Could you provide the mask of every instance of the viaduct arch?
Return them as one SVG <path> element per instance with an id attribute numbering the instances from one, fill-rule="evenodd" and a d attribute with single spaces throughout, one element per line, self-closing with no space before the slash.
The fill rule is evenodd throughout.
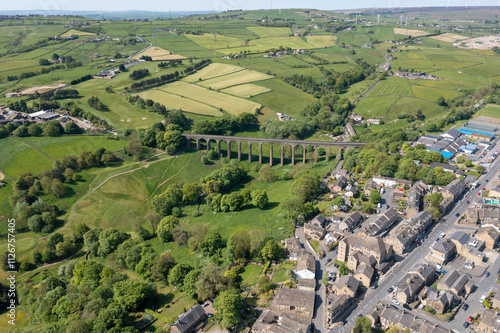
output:
<path id="1" fill-rule="evenodd" d="M 222 155 L 221 148 L 221 142 L 227 143 L 227 157 L 231 159 L 231 142 L 236 142 L 238 149 L 238 161 L 242 161 L 242 142 L 248 143 L 248 161 L 252 162 L 252 145 L 258 145 L 259 149 L 259 163 L 262 164 L 263 158 L 262 148 L 265 143 L 269 145 L 270 154 L 269 161 L 271 167 L 273 164 L 273 149 L 274 144 L 279 144 L 280 148 L 280 164 L 283 165 L 285 158 L 285 148 L 288 144 L 291 148 L 291 164 L 295 165 L 295 151 L 297 147 L 302 147 L 303 151 L 306 151 L 307 147 L 312 146 L 314 149 L 314 162 L 316 162 L 318 157 L 318 148 L 323 147 L 327 149 L 326 159 L 328 160 L 329 156 L 328 152 L 331 147 L 338 147 L 339 152 L 343 149 L 358 147 L 362 147 L 366 143 L 352 142 L 340 142 L 318 141 L 295 140 L 269 139 L 247 137 L 225 136 L 197 134 L 182 134 L 187 140 L 188 147 L 191 143 L 191 141 L 195 141 L 197 150 L 200 150 L 202 141 L 206 141 L 207 151 L 211 150 L 210 142 L 213 141 L 216 143 L 216 151 L 219 157 Z M 306 162 L 306 155 L 304 152 L 302 157 L 304 165 Z"/>

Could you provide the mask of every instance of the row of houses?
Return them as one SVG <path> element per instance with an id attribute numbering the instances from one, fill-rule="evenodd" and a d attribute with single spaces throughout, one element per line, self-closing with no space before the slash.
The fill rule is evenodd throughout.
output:
<path id="1" fill-rule="evenodd" d="M 455 257 L 457 255 L 464 257 L 471 266 L 481 265 L 485 259 L 485 255 L 483 251 L 485 248 L 485 242 L 475 237 L 471 237 L 462 231 L 457 231 L 448 238 L 441 238 L 433 245 L 427 259 L 430 261 L 440 264 L 445 264 Z M 485 234 L 480 234 L 479 237 L 484 238 Z"/>
<path id="2" fill-rule="evenodd" d="M 408 251 L 414 243 L 419 241 L 425 234 L 427 228 L 432 224 L 433 218 L 429 212 L 425 211 L 421 211 L 412 215 L 408 218 L 402 221 L 398 226 L 393 229 L 385 239 L 385 241 L 392 246 L 395 253 L 402 254 Z"/>

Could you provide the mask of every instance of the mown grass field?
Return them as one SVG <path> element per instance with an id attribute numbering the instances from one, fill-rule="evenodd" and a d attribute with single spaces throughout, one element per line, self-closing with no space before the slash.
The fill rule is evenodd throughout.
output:
<path id="1" fill-rule="evenodd" d="M 177 54 L 173 54 L 173 53 L 169 51 L 156 46 L 153 46 L 137 54 L 132 58 L 137 59 L 141 59 L 142 56 L 149 56 L 151 57 L 153 61 L 175 60 L 188 59 L 185 57 Z"/>
<path id="2" fill-rule="evenodd" d="M 393 28 L 394 34 L 410 36 L 417 37 L 425 36 L 429 34 L 429 33 L 425 31 L 412 29 L 398 28 Z"/>
<path id="3" fill-rule="evenodd" d="M 425 87 L 414 85 L 413 84 L 412 88 L 413 94 L 417 97 L 422 98 L 427 100 L 435 102 L 439 97 L 443 97 L 446 99 L 450 99 L 463 94 L 455 90 L 442 89 L 436 88 Z"/>
<path id="4" fill-rule="evenodd" d="M 247 29 L 258 35 L 263 38 L 266 37 L 284 36 L 288 36 L 293 32 L 289 29 L 291 28 L 270 27 L 247 27 Z"/>
<path id="5" fill-rule="evenodd" d="M 241 280 L 242 278 L 241 284 L 246 287 L 248 287 L 252 286 L 256 283 L 260 273 L 262 270 L 263 266 L 259 265 L 249 264 L 245 266 L 240 274 Z"/>
<path id="6" fill-rule="evenodd" d="M 260 105 L 260 104 L 244 99 L 210 90 L 200 86 L 183 82 L 175 82 L 161 87 L 160 90 L 180 96 L 184 97 L 219 108 L 230 114 L 238 114 L 245 112 L 253 113 Z"/>
<path id="7" fill-rule="evenodd" d="M 394 95 L 387 95 L 389 96 L 384 96 L 370 97 L 362 98 L 358 103 L 355 109 L 356 112 L 361 115 L 368 118 L 379 118 L 384 116 L 392 105 L 400 98 L 400 96 Z"/>
<path id="8" fill-rule="evenodd" d="M 230 87 L 222 90 L 222 92 L 244 98 L 249 98 L 264 93 L 271 91 L 271 89 L 253 84 L 249 83 L 250 84 L 244 84 Z"/>
<path id="9" fill-rule="evenodd" d="M 229 74 L 206 80 L 201 81 L 197 84 L 201 86 L 217 90 L 225 88 L 236 85 L 258 81 L 266 80 L 267 79 L 272 78 L 271 76 L 258 72 L 250 70 L 243 70 L 235 73 Z"/>
<path id="10" fill-rule="evenodd" d="M 412 92 L 406 78 L 391 77 L 387 77 L 386 79 L 379 82 L 375 88 L 371 90 L 367 97 L 370 97 L 386 95 L 392 95 L 411 96 Z"/>
<path id="11" fill-rule="evenodd" d="M 223 63 L 211 63 L 211 64 L 198 71 L 197 72 L 182 79 L 184 81 L 193 83 L 203 80 L 211 79 L 212 78 L 226 75 L 245 70 L 241 67 Z"/>
<path id="12" fill-rule="evenodd" d="M 500 106 L 495 104 L 487 104 L 487 105 L 480 110 L 480 111 L 475 114 L 475 117 L 480 116 L 485 116 L 489 117 L 500 118 Z"/>
<path id="13" fill-rule="evenodd" d="M 198 101 L 181 96 L 169 93 L 165 91 L 155 89 L 153 90 L 149 90 L 139 93 L 138 95 L 145 99 L 151 99 L 159 103 L 165 105 L 169 109 L 182 110 L 186 112 L 208 116 L 222 116 L 222 112 L 216 108 L 212 106 L 198 102 Z"/>
<path id="14" fill-rule="evenodd" d="M 8 175 L 15 178 L 20 174 L 28 172 L 35 174 L 40 171 L 46 169 L 52 169 L 53 165 L 52 161 L 41 153 L 31 147 L 18 138 L 6 138 L 1 140 L 0 141 L 0 168 L 4 170 Z"/>
<path id="15" fill-rule="evenodd" d="M 88 32 L 76 30 L 75 29 L 71 29 L 66 32 L 60 35 L 60 37 L 65 38 L 63 37 L 68 37 L 73 35 L 82 36 L 95 36 L 96 34 Z"/>

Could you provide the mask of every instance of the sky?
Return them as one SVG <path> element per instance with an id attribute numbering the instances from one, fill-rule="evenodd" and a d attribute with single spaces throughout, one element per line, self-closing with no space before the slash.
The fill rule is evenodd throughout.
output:
<path id="1" fill-rule="evenodd" d="M 2 0 L 0 11 L 9 10 L 71 10 L 94 11 L 114 11 L 137 10 L 157 11 L 166 12 L 170 10 L 175 11 L 203 11 L 207 10 L 222 11 L 230 9 L 246 9 L 311 8 L 328 10 L 343 9 L 368 8 L 377 7 L 381 8 L 404 7 L 437 6 L 500 6 L 500 0 L 401 0 L 352 0 L 348 1 L 332 0 L 328 1 L 322 0 L 212 0 L 191 0 L 187 1 L 171 0 L 151 0 L 143 1 L 117 0 L 22 0 L 14 1 Z"/>

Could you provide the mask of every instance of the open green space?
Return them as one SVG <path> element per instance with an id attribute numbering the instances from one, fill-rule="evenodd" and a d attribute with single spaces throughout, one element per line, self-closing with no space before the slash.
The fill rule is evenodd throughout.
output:
<path id="1" fill-rule="evenodd" d="M 362 98 L 358 103 L 355 109 L 356 112 L 364 117 L 371 118 L 383 118 L 390 108 L 400 97 L 395 95 L 390 95 L 388 96 L 384 96 L 370 97 Z"/>
<path id="2" fill-rule="evenodd" d="M 476 118 L 478 116 L 485 116 L 489 117 L 500 118 L 500 105 L 492 104 L 488 104 L 485 106 L 479 111 L 475 114 Z"/>
<path id="3" fill-rule="evenodd" d="M 242 280 L 241 284 L 246 287 L 254 286 L 260 273 L 262 270 L 263 266 L 259 265 L 251 264 L 249 264 L 245 266 L 240 274 L 240 276 Z"/>
<path id="4" fill-rule="evenodd" d="M 387 95 L 394 95 L 411 96 L 412 92 L 408 83 L 408 80 L 404 78 L 393 77 L 389 77 L 384 80 L 381 80 L 374 89 L 373 88 L 367 96 L 368 97 Z"/>
<path id="5" fill-rule="evenodd" d="M 209 116 L 222 116 L 222 112 L 216 108 L 212 106 L 205 104 L 199 102 L 195 100 L 156 89 L 149 90 L 139 93 L 138 95 L 145 99 L 151 99 L 161 104 L 165 105 L 168 109 L 172 109 L 181 110 L 186 112 L 191 113 Z"/>
<path id="6" fill-rule="evenodd" d="M 271 91 L 271 89 L 253 84 L 249 83 L 250 84 L 244 84 L 230 87 L 222 90 L 222 92 L 240 97 L 244 98 L 248 98 L 264 93 Z"/>
<path id="7" fill-rule="evenodd" d="M 273 77 L 256 71 L 251 70 L 245 70 L 230 74 L 229 74 L 206 80 L 204 80 L 198 83 L 201 86 L 209 88 L 215 90 L 221 89 L 236 85 L 258 81 L 265 80 Z"/>
<path id="8" fill-rule="evenodd" d="M 52 169 L 54 162 L 40 152 L 31 147 L 18 138 L 6 138 L 1 140 L 0 141 L 0 168 L 4 170 L 10 177 L 16 177 L 20 174 L 28 172 L 35 174 L 44 169 Z"/>

